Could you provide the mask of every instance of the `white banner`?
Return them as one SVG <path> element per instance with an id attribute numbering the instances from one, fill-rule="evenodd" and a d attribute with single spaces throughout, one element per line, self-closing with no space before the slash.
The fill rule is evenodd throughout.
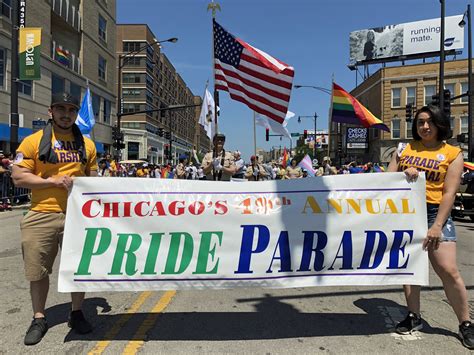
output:
<path id="1" fill-rule="evenodd" d="M 422 250 L 422 241 L 427 231 L 424 175 L 415 183 L 408 183 L 403 173 L 377 174 L 344 175 L 292 180 L 234 183 L 157 179 L 109 178 L 76 178 L 69 198 L 59 276 L 59 291 L 123 291 L 250 287 L 295 287 L 333 285 L 359 285 L 428 284 L 428 254 Z"/>

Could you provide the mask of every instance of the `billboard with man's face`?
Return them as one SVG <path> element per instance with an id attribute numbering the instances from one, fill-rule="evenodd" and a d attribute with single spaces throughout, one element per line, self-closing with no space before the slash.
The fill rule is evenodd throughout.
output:
<path id="1" fill-rule="evenodd" d="M 350 32 L 350 63 L 366 62 L 424 53 L 439 52 L 440 48 L 440 28 L 441 20 L 439 18 L 427 20 L 407 23 Z M 464 29 L 458 25 L 462 19 L 462 15 L 458 15 L 445 18 L 445 50 L 462 49 L 464 45 Z"/>

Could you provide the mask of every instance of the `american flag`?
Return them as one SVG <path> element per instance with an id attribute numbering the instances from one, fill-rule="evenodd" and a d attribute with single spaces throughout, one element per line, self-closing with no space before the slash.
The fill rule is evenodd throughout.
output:
<path id="1" fill-rule="evenodd" d="M 213 22 L 214 32 L 215 78 L 215 88 L 219 90 L 228 91 L 231 98 L 246 104 L 249 108 L 278 122 L 283 124 L 288 108 L 294 74 L 294 68 L 272 57 L 266 53 L 235 37 L 229 33 L 214 20 Z"/>

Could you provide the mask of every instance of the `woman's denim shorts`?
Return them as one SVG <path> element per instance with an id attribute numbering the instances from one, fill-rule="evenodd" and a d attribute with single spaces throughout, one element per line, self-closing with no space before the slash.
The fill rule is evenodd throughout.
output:
<path id="1" fill-rule="evenodd" d="M 442 230 L 442 234 L 441 241 L 451 241 L 455 243 L 456 239 L 455 226 L 450 215 L 443 226 Z M 438 204 L 431 204 L 427 203 L 427 213 L 428 229 L 432 226 L 436 218 L 438 212 L 439 206 Z"/>

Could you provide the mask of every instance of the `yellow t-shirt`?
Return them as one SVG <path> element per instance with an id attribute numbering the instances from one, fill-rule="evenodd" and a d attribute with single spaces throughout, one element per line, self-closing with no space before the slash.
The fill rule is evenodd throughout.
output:
<path id="1" fill-rule="evenodd" d="M 149 174 L 148 169 L 138 169 L 136 173 L 136 176 L 139 177 L 145 177 Z"/>
<path id="2" fill-rule="evenodd" d="M 52 140 L 53 148 L 58 158 L 58 163 L 54 164 L 48 163 L 44 163 L 39 160 L 39 147 L 40 141 L 43 135 L 43 131 L 41 130 L 25 138 L 17 149 L 17 155 L 14 164 L 29 169 L 34 174 L 44 178 L 68 175 L 69 176 L 86 176 L 86 171 L 97 171 L 96 152 L 95 144 L 89 138 L 84 137 L 86 151 L 88 160 L 86 164 L 81 164 L 79 155 L 75 146 L 74 138 L 73 134 L 65 135 L 53 134 Z M 52 187 L 41 189 L 32 189 L 32 193 L 31 210 L 39 212 L 65 212 L 67 201 L 67 189 Z"/>
<path id="3" fill-rule="evenodd" d="M 431 149 L 426 147 L 419 141 L 411 141 L 403 150 L 400 155 L 398 166 L 398 171 L 403 171 L 410 167 L 414 167 L 420 171 L 424 171 L 426 175 L 426 197 L 427 203 L 440 204 L 442 199 L 444 182 L 448 167 L 456 158 L 461 152 L 461 148 L 444 143 L 437 147 Z"/>

